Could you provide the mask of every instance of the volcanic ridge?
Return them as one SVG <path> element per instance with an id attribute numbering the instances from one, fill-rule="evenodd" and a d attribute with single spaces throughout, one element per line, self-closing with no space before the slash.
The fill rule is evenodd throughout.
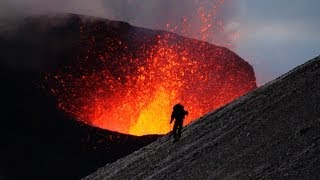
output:
<path id="1" fill-rule="evenodd" d="M 262 179 L 305 178 L 318 179 L 320 174 L 320 57 L 319 56 L 256 90 L 241 97 L 227 105 L 200 118 L 196 121 L 184 128 L 181 139 L 174 144 L 170 135 L 162 137 L 151 144 L 113 163 L 107 165 L 84 179 L 199 179 Z"/>

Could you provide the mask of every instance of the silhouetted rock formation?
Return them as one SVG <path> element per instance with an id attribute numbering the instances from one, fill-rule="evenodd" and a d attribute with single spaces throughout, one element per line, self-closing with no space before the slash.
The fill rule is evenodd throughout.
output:
<path id="1" fill-rule="evenodd" d="M 320 56 L 283 75 L 277 79 L 217 110 L 204 116 L 185 129 L 179 142 L 173 144 L 171 137 L 166 136 L 124 158 L 120 159 L 114 163 L 107 165 L 84 179 L 183 179 L 183 177 L 190 179 L 268 179 L 304 178 L 318 179 L 320 175 L 320 130 Z"/>

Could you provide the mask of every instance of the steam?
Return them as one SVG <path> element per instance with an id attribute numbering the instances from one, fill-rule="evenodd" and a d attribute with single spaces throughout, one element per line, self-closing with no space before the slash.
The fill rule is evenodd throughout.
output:
<path id="1" fill-rule="evenodd" d="M 184 0 L 183 2 L 180 0 L 116 0 L 106 0 L 103 4 L 108 13 L 109 17 L 113 19 L 125 21 L 137 26 L 147 27 L 152 29 L 171 30 L 176 27 L 175 32 L 184 36 L 208 41 L 215 44 L 221 44 L 228 39 L 225 38 L 231 33 L 235 33 L 234 25 L 232 30 L 228 24 L 235 24 L 235 19 L 238 13 L 235 2 L 230 0 Z M 225 27 L 230 28 L 226 31 L 213 28 L 210 37 L 206 39 L 201 39 L 201 18 L 199 15 L 199 8 L 204 8 L 206 15 L 212 15 L 212 17 L 207 19 L 212 26 L 218 26 L 217 23 L 221 22 L 225 23 Z M 184 20 L 188 20 L 187 32 L 183 27 Z M 171 27 L 166 27 L 168 23 Z"/>
<path id="2" fill-rule="evenodd" d="M 201 31 L 199 21 L 200 23 L 199 14 L 196 13 L 201 5 L 207 8 L 208 11 L 212 11 L 213 6 L 219 2 L 223 2 L 221 7 L 216 10 L 217 12 L 214 17 L 210 19 L 211 23 L 215 23 L 221 21 L 225 23 L 226 30 L 222 32 L 214 29 L 212 31 L 212 37 L 205 40 L 215 44 L 220 44 L 228 39 L 225 38 L 231 33 L 235 33 L 235 19 L 237 16 L 236 3 L 230 0 L 184 0 L 183 2 L 180 0 L 89 0 L 91 1 L 83 0 L 7 0 L 2 0 L 0 3 L 0 20 L 1 24 L 10 20 L 32 15 L 43 14 L 68 13 L 72 13 L 93 16 L 114 20 L 126 21 L 135 26 L 164 30 L 172 30 L 172 26 L 177 26 L 174 32 L 192 38 L 200 39 L 199 32 Z M 181 30 L 184 18 L 188 20 L 189 26 L 188 32 Z M 171 27 L 167 27 L 167 23 L 171 25 Z"/>
<path id="3" fill-rule="evenodd" d="M 101 3 L 101 1 L 97 0 L 85 1 L 87 0 L 70 0 L 66 1 L 62 0 L 2 0 L 0 3 L 0 17 L 5 18 L 13 18 L 32 15 L 52 13 L 75 13 L 87 15 L 98 16 L 102 17 L 106 16 L 106 12 Z"/>

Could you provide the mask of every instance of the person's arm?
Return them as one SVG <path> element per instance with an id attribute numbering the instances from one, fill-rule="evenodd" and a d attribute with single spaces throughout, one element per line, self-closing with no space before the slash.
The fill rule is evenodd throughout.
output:
<path id="1" fill-rule="evenodd" d="M 185 111 L 185 115 L 188 115 L 189 114 L 188 111 Z"/>

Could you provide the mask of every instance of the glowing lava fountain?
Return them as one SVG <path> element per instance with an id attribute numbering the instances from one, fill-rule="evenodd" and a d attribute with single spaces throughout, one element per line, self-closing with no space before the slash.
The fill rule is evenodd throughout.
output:
<path id="1" fill-rule="evenodd" d="M 68 50 L 70 59 L 68 63 L 64 62 L 60 69 L 46 75 L 46 87 L 58 98 L 59 108 L 79 120 L 91 125 L 111 130 L 135 135 L 156 134 L 163 134 L 169 132 L 171 128 L 169 122 L 172 106 L 178 102 L 183 104 L 190 113 L 185 122 L 187 124 L 204 114 L 215 109 L 256 88 L 254 72 L 250 65 L 228 49 L 212 45 L 208 43 L 179 36 L 175 34 L 162 31 L 155 31 L 133 27 L 126 23 L 109 21 L 100 19 L 89 20 L 84 21 L 79 17 L 74 15 L 63 25 L 55 28 L 69 31 L 73 36 L 73 47 Z"/>

